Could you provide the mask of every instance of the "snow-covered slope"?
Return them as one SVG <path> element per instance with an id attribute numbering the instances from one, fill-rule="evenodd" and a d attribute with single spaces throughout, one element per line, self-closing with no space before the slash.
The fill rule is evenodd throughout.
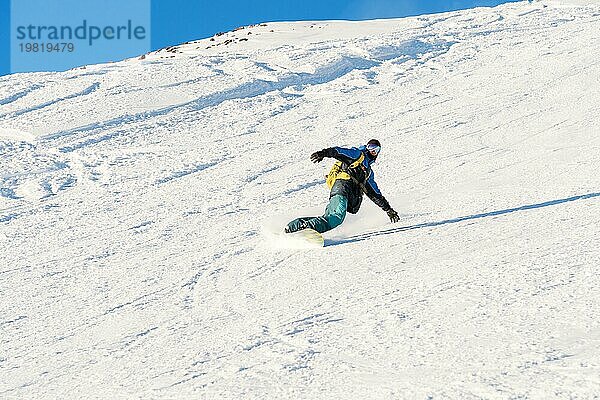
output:
<path id="1" fill-rule="evenodd" d="M 597 3 L 525 2 L 429 16 L 366 22 L 267 23 L 120 62 L 55 73 L 20 74 L 0 78 L 0 397 L 5 398 L 499 398 L 592 398 L 600 393 L 600 232 L 600 7 Z M 308 154 L 323 147 L 360 145 L 375 136 L 384 146 L 375 168 L 379 186 L 403 219 L 395 226 L 369 201 L 339 229 L 326 234 L 326 248 L 315 250 L 276 249 L 259 234 L 264 224 L 283 223 L 295 216 L 321 213 L 328 196 L 323 177 L 331 163 L 311 164 Z"/>

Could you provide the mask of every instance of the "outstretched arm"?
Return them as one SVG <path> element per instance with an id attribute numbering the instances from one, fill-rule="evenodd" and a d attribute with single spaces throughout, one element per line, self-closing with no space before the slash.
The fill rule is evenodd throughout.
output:
<path id="1" fill-rule="evenodd" d="M 372 172 L 365 185 L 365 193 L 374 203 L 385 211 L 390 219 L 390 221 L 394 223 L 399 221 L 399 217 L 397 211 L 393 210 L 389 203 L 381 193 L 374 179 L 374 175 Z"/>
<path id="2" fill-rule="evenodd" d="M 325 157 L 334 158 L 345 163 L 350 164 L 358 158 L 362 154 L 360 150 L 352 148 L 350 149 L 338 147 L 332 147 L 315 152 L 311 156 L 311 161 L 316 163 L 322 161 Z"/>

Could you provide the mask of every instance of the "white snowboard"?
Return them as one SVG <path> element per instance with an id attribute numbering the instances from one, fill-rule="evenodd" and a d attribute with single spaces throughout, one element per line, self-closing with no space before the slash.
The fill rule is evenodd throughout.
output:
<path id="1" fill-rule="evenodd" d="M 292 233 L 284 233 L 283 228 L 279 230 L 265 229 L 262 232 L 274 247 L 285 248 L 318 248 L 324 246 L 324 237 L 318 232 L 311 229 L 304 229 L 300 231 Z"/>

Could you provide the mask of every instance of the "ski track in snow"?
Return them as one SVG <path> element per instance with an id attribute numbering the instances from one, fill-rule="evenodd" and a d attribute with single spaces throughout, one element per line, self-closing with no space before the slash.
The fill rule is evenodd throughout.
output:
<path id="1" fill-rule="evenodd" d="M 30 108 L 22 109 L 13 112 L 11 116 L 19 116 L 31 112 L 40 110 L 46 107 L 48 107 L 63 101 L 88 95 L 94 92 L 99 87 L 99 83 L 93 83 L 93 84 L 81 91 L 67 96 L 50 101 L 41 104 Z"/>
<path id="2" fill-rule="evenodd" d="M 374 49 L 373 59 L 367 59 L 355 57 L 343 57 L 338 61 L 322 68 L 314 74 L 306 73 L 293 74 L 281 77 L 275 82 L 267 81 L 258 79 L 221 92 L 216 93 L 185 103 L 156 110 L 148 111 L 131 115 L 126 115 L 105 121 L 51 134 L 44 137 L 45 140 L 52 140 L 67 135 L 114 127 L 132 122 L 166 115 L 175 110 L 181 108 L 197 111 L 210 107 L 214 107 L 228 100 L 238 100 L 256 97 L 271 92 L 280 91 L 290 87 L 298 87 L 324 84 L 335 80 L 355 70 L 366 70 L 379 65 L 383 61 L 401 57 L 407 60 L 415 58 L 420 54 L 435 51 L 443 51 L 449 48 L 439 44 L 431 46 L 419 41 L 395 48 L 391 47 Z M 17 115 L 33 110 L 33 109 L 14 113 Z M 187 83 L 197 83 L 197 80 L 191 80 Z M 86 90 L 89 94 L 91 88 Z"/>
<path id="3" fill-rule="evenodd" d="M 40 88 L 42 86 L 38 85 L 34 85 L 30 87 L 16 93 L 12 94 L 5 98 L 1 99 L 0 100 L 0 105 L 3 105 L 8 104 L 15 101 L 19 99 Z"/>
<path id="4" fill-rule="evenodd" d="M 148 54 L 143 58 L 55 73 L 18 74 L 0 79 L 0 294 L 0 397 L 5 398 L 352 398 L 414 398 L 497 399 L 596 398 L 600 392 L 600 303 L 597 268 L 600 264 L 600 135 L 599 5 L 573 0 L 525 2 L 396 20 L 267 23 Z M 309 250 L 277 248 L 262 232 L 265 227 L 276 230 L 295 217 L 322 213 L 328 197 L 323 178 L 332 163 L 311 164 L 309 154 L 324 147 L 360 145 L 373 136 L 383 141 L 383 151 L 374 169 L 380 188 L 402 218 L 397 225 L 388 224 L 386 215 L 366 198 L 359 214 L 349 215 L 341 227 L 325 234 L 325 248 Z"/>

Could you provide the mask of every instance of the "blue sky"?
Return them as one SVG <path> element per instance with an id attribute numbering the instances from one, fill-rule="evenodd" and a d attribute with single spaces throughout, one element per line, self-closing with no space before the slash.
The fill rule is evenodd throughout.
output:
<path id="1" fill-rule="evenodd" d="M 504 0 L 453 0 L 449 1 L 427 0 L 285 0 L 276 1 L 268 0 L 241 1 L 237 0 L 199 1 L 175 0 L 154 0 L 152 6 L 152 26 L 153 32 L 152 45 L 155 49 L 195 39 L 209 37 L 220 31 L 227 31 L 239 26 L 261 22 L 276 21 L 340 19 L 362 20 L 360 19 L 388 18 L 410 16 L 483 6 L 493 6 L 508 2 Z"/>
<path id="2" fill-rule="evenodd" d="M 236 27 L 260 22 L 277 21 L 337 19 L 357 20 L 379 18 L 388 18 L 410 16 L 483 6 L 495 6 L 508 0 L 453 0 L 449 1 L 385 0 L 278 0 L 151 0 L 151 46 L 153 50 L 191 40 L 208 37 L 217 32 L 230 30 Z M 0 0 L 0 75 L 10 74 L 10 0 Z M 98 7 L 99 0 L 80 0 L 84 4 L 89 1 L 90 8 Z M 26 2 L 31 0 L 15 0 L 21 2 Z M 69 9 L 62 10 L 68 15 Z"/>

